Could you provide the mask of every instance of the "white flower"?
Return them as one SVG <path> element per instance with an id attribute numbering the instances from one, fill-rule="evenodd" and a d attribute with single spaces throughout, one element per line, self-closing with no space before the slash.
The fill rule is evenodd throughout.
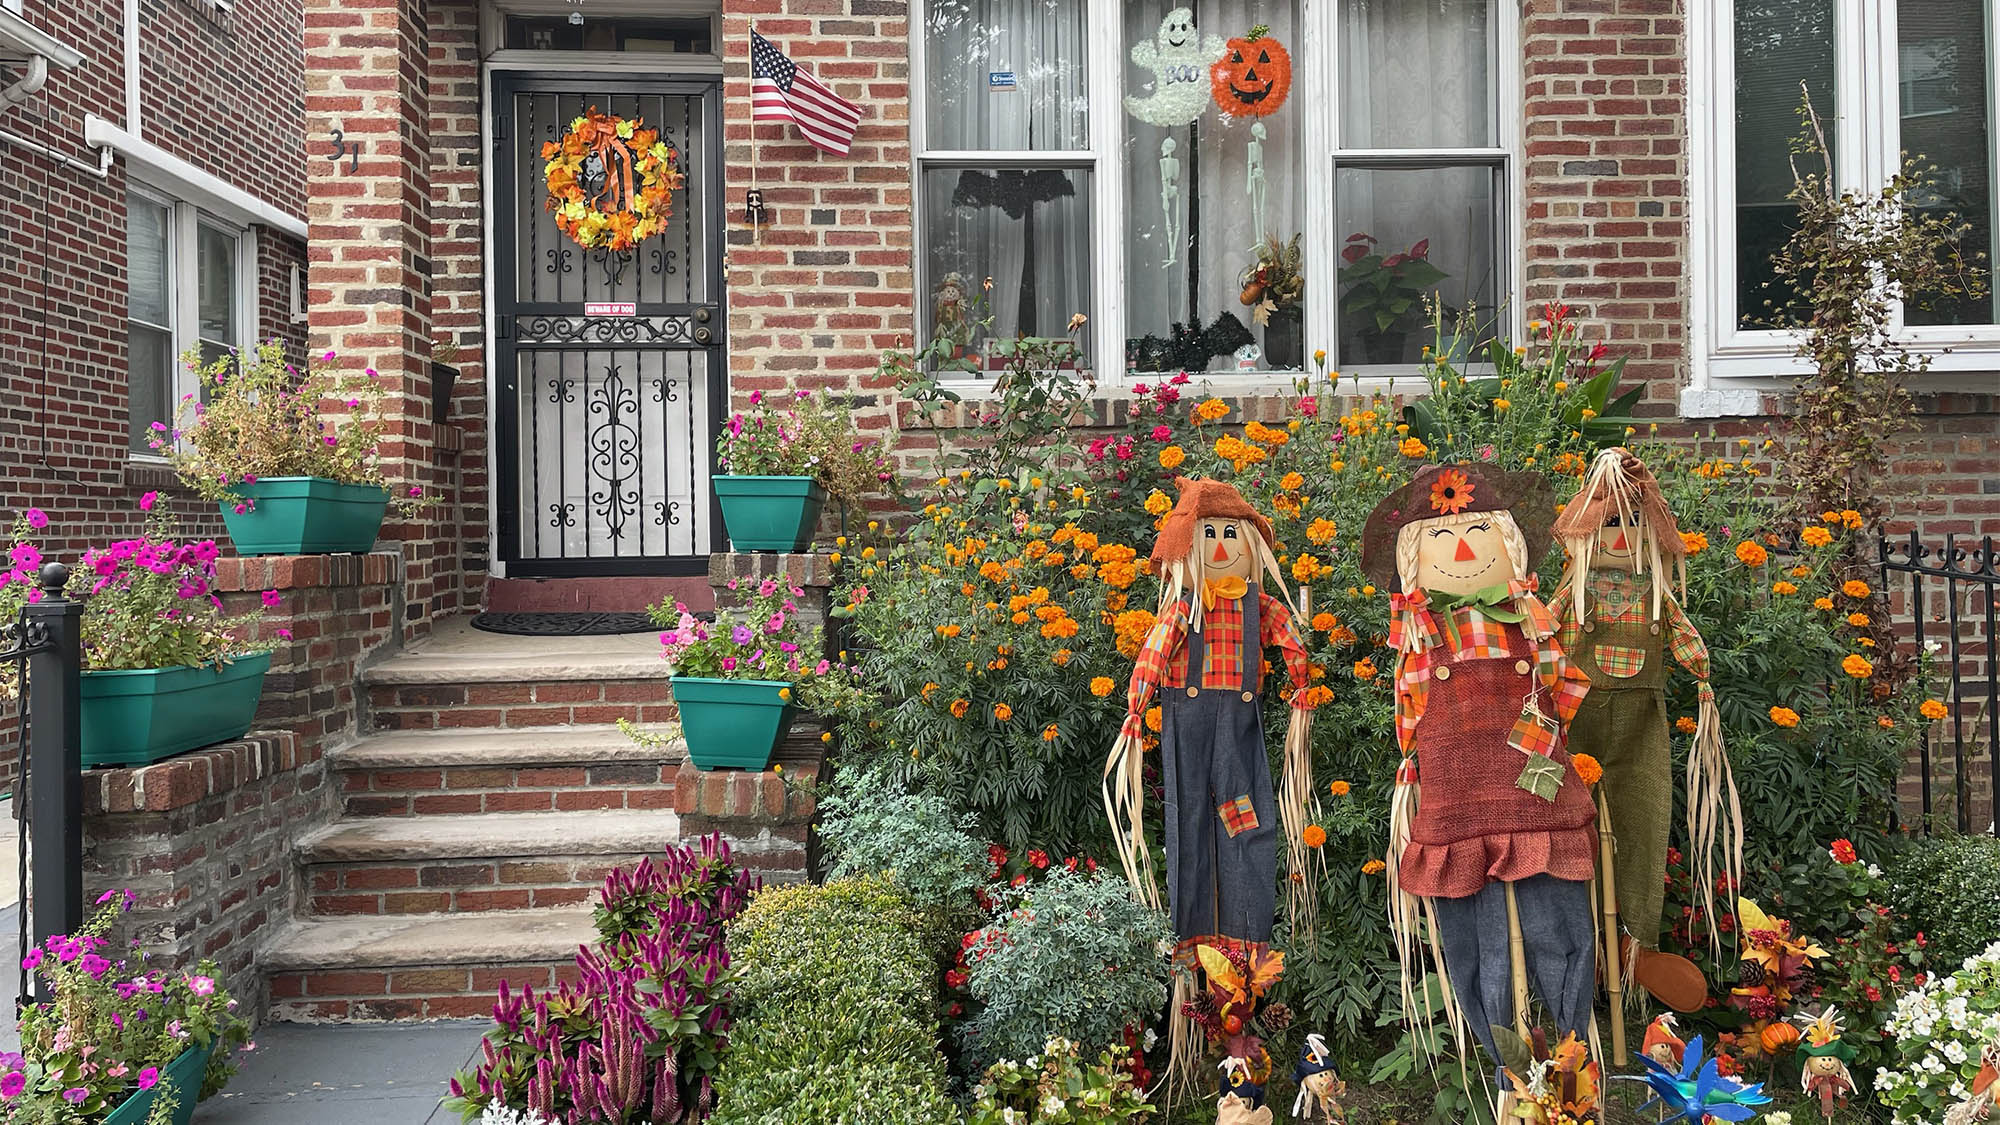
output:
<path id="1" fill-rule="evenodd" d="M 1881 868 L 1876 864 L 1871 862 L 1866 865 L 1866 870 L 1871 877 L 1880 878 L 1883 873 Z"/>
<path id="2" fill-rule="evenodd" d="M 1011 1108 L 1007 1108 L 1003 1110 L 1003 1119 L 1004 1125 L 1020 1125 L 1020 1119 L 1017 1111 Z"/>
<path id="3" fill-rule="evenodd" d="M 497 1103 L 492 1103 L 487 1106 L 479 1119 L 479 1125 L 556 1125 L 532 1110 L 511 1108 Z"/>
<path id="4" fill-rule="evenodd" d="M 1792 1125 L 1793 1118 L 1791 1113 L 1787 1111 L 1774 1111 L 1764 1115 L 1761 1120 L 1766 1125 Z"/>
<path id="5" fill-rule="evenodd" d="M 1045 1095 L 1040 1105 L 1041 1110 L 1047 1114 L 1054 1114 L 1063 1110 L 1065 1106 L 1064 1100 L 1052 1093 Z"/>
<path id="6" fill-rule="evenodd" d="M 1153 1028 L 1148 1027 L 1144 1034 L 1142 1041 L 1144 1051 L 1150 1053 L 1154 1048 L 1158 1040 L 1157 1032 Z"/>

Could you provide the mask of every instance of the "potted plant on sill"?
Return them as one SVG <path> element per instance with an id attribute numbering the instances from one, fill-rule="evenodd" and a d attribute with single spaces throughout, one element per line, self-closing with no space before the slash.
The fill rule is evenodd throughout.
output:
<path id="1" fill-rule="evenodd" d="M 373 368 L 358 377 L 335 368 L 331 350 L 302 372 L 284 360 L 281 342 L 272 339 L 250 356 L 224 357 L 202 367 L 192 353 L 182 360 L 200 377 L 201 393 L 183 396 L 173 428 L 155 422 L 149 444 L 172 462 L 183 482 L 206 499 L 217 502 L 236 552 L 244 556 L 325 553 L 361 553 L 372 549 L 392 496 L 378 463 L 379 419 L 384 392 Z M 409 485 L 401 503 L 420 503 L 422 488 Z M 345 416 L 323 416 L 323 406 L 344 403 Z"/>
<path id="2" fill-rule="evenodd" d="M 1270 234 L 1256 248 L 1257 260 L 1242 272 L 1240 302 L 1252 310 L 1252 319 L 1264 329 L 1263 355 L 1267 367 L 1272 370 L 1302 369 L 1304 358 L 1303 298 L 1305 285 L 1299 234 L 1288 242 Z"/>
<path id="3" fill-rule="evenodd" d="M 245 1043 L 249 1025 L 235 1015 L 237 1003 L 217 980 L 214 962 L 203 961 L 191 971 L 173 972 L 150 967 L 143 952 L 112 960 L 119 949 L 105 938 L 115 921 L 134 902 L 130 891 L 114 891 L 99 898 L 99 909 L 76 934 L 55 936 L 28 951 L 22 963 L 44 982 L 43 1000 L 24 1007 L 18 1021 L 20 1053 L 0 1056 L 0 1092 L 10 1121 L 59 1122 L 63 1125 L 188 1125 L 198 1100 L 220 1090 L 235 1071 L 230 1049 Z"/>
<path id="4" fill-rule="evenodd" d="M 803 551 L 811 545 L 825 502 L 830 498 L 844 506 L 883 486 L 893 476 L 877 442 L 856 436 L 850 407 L 821 392 L 800 390 L 783 397 L 752 393 L 749 411 L 734 413 L 719 436 L 721 475 L 712 480 L 732 546 L 739 551 Z"/>
<path id="5" fill-rule="evenodd" d="M 1377 247 L 1377 240 L 1367 233 L 1350 234 L 1341 255 L 1345 264 L 1339 271 L 1339 282 L 1344 288 L 1339 305 L 1340 322 L 1356 334 L 1364 363 L 1384 364 L 1404 362 L 1411 325 L 1425 314 L 1424 301 L 1448 275 L 1429 262 L 1430 239 L 1421 239 L 1408 250 L 1384 256 Z"/>
<path id="6" fill-rule="evenodd" d="M 712 623 L 696 618 L 683 602 L 653 607 L 652 616 L 665 630 L 660 637 L 673 672 L 669 687 L 677 705 L 690 760 L 703 771 L 719 768 L 764 769 L 799 708 L 828 715 L 850 702 L 855 690 L 850 668 L 824 659 L 824 627 L 802 622 L 797 601 L 802 588 L 767 578 L 741 606 L 721 611 Z"/>
<path id="7" fill-rule="evenodd" d="M 253 721 L 271 659 L 269 646 L 248 642 L 242 636 L 260 615 L 225 616 L 215 589 L 218 546 L 213 540 L 177 540 L 170 518 L 152 516 L 141 535 L 86 552 L 67 580 L 65 595 L 85 601 L 81 630 L 84 667 L 80 677 L 82 763 L 86 768 L 147 765 L 197 748 L 242 737 Z M 15 523 L 7 570 L 0 572 L 0 621 L 14 622 L 22 605 L 42 597 L 39 571 L 45 559 L 32 537 L 49 522 L 41 512 L 31 508 Z M 0 697 L 13 695 L 12 665 L 0 665 Z M 156 496 L 148 492 L 140 508 L 152 510 Z"/>

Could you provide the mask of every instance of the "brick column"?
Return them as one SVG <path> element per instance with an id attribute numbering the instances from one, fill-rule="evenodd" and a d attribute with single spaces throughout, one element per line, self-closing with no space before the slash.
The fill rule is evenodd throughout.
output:
<path id="1" fill-rule="evenodd" d="M 308 167 L 310 346 L 315 355 L 331 349 L 347 369 L 373 368 L 390 393 L 382 450 L 385 469 L 399 485 L 417 484 L 435 496 L 443 482 L 430 406 L 431 295 L 430 134 L 426 0 L 305 0 L 305 91 Z M 414 639 L 429 630 L 439 557 L 456 557 L 456 543 L 446 538 L 451 496 L 408 521 L 391 521 L 382 534 L 400 545 L 406 560 L 404 640 Z M 357 156 L 331 161 L 334 130 Z"/>

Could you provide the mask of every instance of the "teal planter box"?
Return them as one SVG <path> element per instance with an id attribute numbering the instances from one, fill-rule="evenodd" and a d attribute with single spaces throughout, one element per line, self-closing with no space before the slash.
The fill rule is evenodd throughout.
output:
<path id="1" fill-rule="evenodd" d="M 694 677 L 674 677 L 670 687 L 679 712 L 690 760 L 703 771 L 725 768 L 761 770 L 767 766 L 778 743 L 788 729 L 796 707 L 780 697 L 780 691 L 793 685 L 783 681 Z"/>
<path id="2" fill-rule="evenodd" d="M 237 486 L 233 489 L 252 503 L 248 511 L 238 513 L 228 501 L 220 505 L 224 522 L 237 554 L 247 556 L 334 553 L 365 553 L 373 547 L 389 502 L 387 490 L 378 486 L 345 484 L 318 477 L 277 477 Z"/>
<path id="3" fill-rule="evenodd" d="M 203 1085 L 209 1061 L 216 1044 L 213 1039 L 208 1045 L 189 1048 L 162 1069 L 159 1081 L 150 1089 L 134 1093 L 104 1119 L 104 1125 L 143 1125 L 151 1113 L 156 1100 L 164 1093 L 172 1091 L 176 1099 L 170 1119 L 173 1125 L 189 1125 Z"/>
<path id="4" fill-rule="evenodd" d="M 810 548 L 826 497 L 825 489 L 811 477 L 785 476 L 724 475 L 712 478 L 712 485 L 721 505 L 725 527 L 735 550 L 797 552 Z"/>
<path id="5" fill-rule="evenodd" d="M 84 672 L 80 677 L 82 765 L 86 768 L 145 765 L 204 746 L 239 738 L 248 731 L 254 717 L 271 659 L 270 653 L 239 656 L 231 664 L 153 669 Z"/>

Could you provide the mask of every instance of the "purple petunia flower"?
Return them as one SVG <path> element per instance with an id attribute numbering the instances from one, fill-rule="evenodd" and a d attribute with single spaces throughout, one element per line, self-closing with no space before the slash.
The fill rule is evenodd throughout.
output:
<path id="1" fill-rule="evenodd" d="M 43 951 L 39 948 L 31 948 L 22 959 L 21 964 L 23 969 L 32 970 L 40 965 L 44 956 Z"/>
<path id="2" fill-rule="evenodd" d="M 47 516 L 42 510 L 30 507 L 26 510 L 25 515 L 28 524 L 31 528 L 39 530 L 47 527 L 49 521 Z"/>
<path id="3" fill-rule="evenodd" d="M 10 1101 L 20 1095 L 26 1086 L 26 1076 L 24 1072 L 16 1070 L 10 1072 L 0 1079 L 0 1097 Z"/>
<path id="4" fill-rule="evenodd" d="M 137 1080 L 139 1089 L 143 1091 L 149 1089 L 159 1081 L 159 1069 L 154 1066 L 148 1066 L 140 1071 Z"/>
<path id="5" fill-rule="evenodd" d="M 73 1105 L 80 1105 L 89 1098 L 90 1092 L 87 1088 L 79 1086 L 65 1089 L 61 1095 L 63 1099 Z"/>
<path id="6" fill-rule="evenodd" d="M 731 640 L 738 645 L 748 645 L 752 640 L 754 635 L 752 630 L 747 625 L 739 624 L 731 630 Z"/>

